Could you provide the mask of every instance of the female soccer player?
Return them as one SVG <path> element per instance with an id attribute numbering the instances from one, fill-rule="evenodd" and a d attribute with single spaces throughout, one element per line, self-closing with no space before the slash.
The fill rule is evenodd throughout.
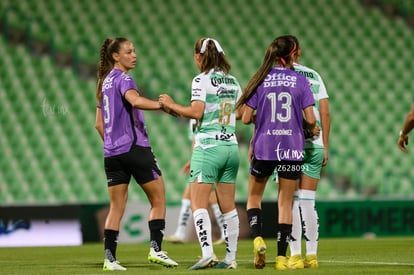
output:
<path id="1" fill-rule="evenodd" d="M 161 248 L 165 223 L 166 205 L 164 184 L 160 169 L 151 149 L 145 125 L 143 110 L 157 110 L 161 109 L 160 103 L 141 96 L 133 78 L 128 72 L 135 67 L 137 58 L 133 44 L 125 38 L 117 38 L 113 39 L 106 39 L 101 46 L 97 88 L 96 95 L 98 103 L 96 111 L 96 128 L 104 143 L 104 160 L 110 203 L 109 212 L 105 221 L 104 236 L 104 246 L 105 256 L 103 270 L 126 270 L 116 259 L 117 240 L 119 232 L 120 222 L 123 215 L 127 201 L 129 183 L 132 175 L 146 194 L 151 205 L 149 216 L 150 242 L 151 246 L 148 256 L 149 261 L 169 267 L 178 266 L 176 262 L 169 258 Z"/>
<path id="2" fill-rule="evenodd" d="M 189 184 L 185 189 L 182 196 L 180 212 L 179 214 L 176 231 L 173 235 L 164 237 L 165 241 L 177 244 L 183 244 L 186 240 L 186 235 L 189 224 L 190 226 L 191 214 L 191 210 L 190 189 Z M 217 199 L 216 195 L 215 190 L 211 190 L 209 202 L 214 215 L 221 234 L 219 239 L 213 243 L 215 244 L 220 244 L 225 243 L 223 221 L 222 215 Z M 192 142 L 192 149 L 194 144 L 194 133 L 197 127 L 197 120 L 193 119 L 189 119 L 189 137 Z M 189 174 L 190 170 L 190 161 L 187 161 L 184 165 L 181 170 L 185 174 Z"/>
<path id="3" fill-rule="evenodd" d="M 177 104 L 166 94 L 161 95 L 159 101 L 167 108 L 179 115 L 189 118 L 198 119 L 198 126 L 195 135 L 195 141 L 191 161 L 189 178 L 191 203 L 195 228 L 202 251 L 202 258 L 189 269 L 201 269 L 213 266 L 217 268 L 236 269 L 236 254 L 239 231 L 239 219 L 235 204 L 235 185 L 239 164 L 239 153 L 237 139 L 235 133 L 236 118 L 235 105 L 241 94 L 241 90 L 238 80 L 233 76 L 229 74 L 230 66 L 225 57 L 224 52 L 220 45 L 215 39 L 207 38 L 201 38 L 195 43 L 194 52 L 194 60 L 201 73 L 192 80 L 192 88 L 191 105 L 185 106 Z M 217 264 L 218 260 L 214 253 L 211 232 L 211 223 L 207 209 L 211 190 L 215 182 L 217 198 L 223 215 L 225 232 L 226 250 L 226 255 L 223 261 Z"/>
<path id="4" fill-rule="evenodd" d="M 266 183 L 270 176 L 276 168 L 279 176 L 278 213 L 278 249 L 275 268 L 280 270 L 288 269 L 286 254 L 288 243 L 292 229 L 292 209 L 293 195 L 301 175 L 304 145 L 303 124 L 303 113 L 307 122 L 309 129 L 313 129 L 316 125 L 313 110 L 314 101 L 309 83 L 306 78 L 293 70 L 293 56 L 297 47 L 295 42 L 290 36 L 282 36 L 275 39 L 268 47 L 262 65 L 248 83 L 246 88 L 241 98 L 238 102 L 236 108 L 244 106 L 242 122 L 246 124 L 255 123 L 254 136 L 251 143 L 253 155 L 251 162 L 248 191 L 247 210 L 251 234 L 254 239 L 254 266 L 259 269 L 264 268 L 266 261 L 265 257 L 266 245 L 262 237 L 262 217 L 261 202 Z"/>
<path id="5" fill-rule="evenodd" d="M 305 66 L 298 64 L 301 53 L 298 40 L 295 36 L 291 36 L 295 41 L 297 45 L 296 53 L 294 53 L 294 70 L 307 77 L 311 85 L 315 102 L 314 112 L 317 124 L 320 129 L 320 133 L 318 137 L 306 139 L 305 146 L 302 174 L 299 184 L 299 189 L 295 193 L 292 211 L 293 215 L 292 237 L 290 243 L 290 257 L 288 261 L 288 265 L 290 269 L 309 268 L 317 268 L 319 265 L 317 259 L 317 251 L 319 235 L 319 227 L 318 216 L 315 204 L 316 193 L 317 187 L 321 172 L 323 166 L 327 165 L 328 159 L 328 145 L 330 129 L 330 118 L 328 96 L 324 83 L 320 75 L 314 70 Z M 302 227 L 303 228 L 306 244 L 305 260 L 301 257 Z"/>
<path id="6" fill-rule="evenodd" d="M 408 140 L 409 134 L 414 127 L 414 103 L 407 115 L 402 128 L 399 134 L 399 138 L 398 139 L 397 144 L 400 150 L 406 153 L 408 152 L 408 150 L 406 146 L 408 145 Z"/>

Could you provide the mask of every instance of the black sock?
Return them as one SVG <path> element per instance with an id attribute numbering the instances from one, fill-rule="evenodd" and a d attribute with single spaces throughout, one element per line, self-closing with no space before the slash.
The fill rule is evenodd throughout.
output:
<path id="1" fill-rule="evenodd" d="M 149 221 L 150 237 L 151 247 L 157 252 L 161 251 L 162 247 L 161 246 L 165 228 L 165 220 L 163 219 L 155 219 L 157 220 L 153 220 Z"/>
<path id="2" fill-rule="evenodd" d="M 278 224 L 277 242 L 278 250 L 278 256 L 286 256 L 287 248 L 289 244 L 290 237 L 292 232 L 292 224 Z"/>
<path id="3" fill-rule="evenodd" d="M 115 261 L 116 259 L 117 239 L 118 239 L 119 231 L 118 231 L 106 229 L 104 231 L 104 244 L 105 258 L 111 261 Z"/>
<path id="4" fill-rule="evenodd" d="M 256 238 L 258 236 L 262 236 L 262 210 L 259 208 L 252 208 L 247 210 L 247 213 L 250 230 L 250 234 L 252 238 Z"/>

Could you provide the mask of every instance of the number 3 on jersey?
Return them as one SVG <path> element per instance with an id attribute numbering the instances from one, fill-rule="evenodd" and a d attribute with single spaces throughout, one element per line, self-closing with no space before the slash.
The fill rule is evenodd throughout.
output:
<path id="1" fill-rule="evenodd" d="M 292 99 L 290 94 L 286 92 L 281 92 L 276 97 L 276 93 L 270 93 L 266 96 L 271 102 L 271 122 L 276 122 L 276 119 L 281 122 L 288 122 L 291 118 L 291 109 Z M 279 101 L 281 103 L 281 107 L 279 107 L 283 110 L 278 110 L 277 107 Z"/>
<path id="2" fill-rule="evenodd" d="M 110 115 L 109 104 L 109 100 L 107 95 L 105 95 L 103 96 L 104 110 L 105 111 L 104 122 L 105 124 L 110 122 Z"/>

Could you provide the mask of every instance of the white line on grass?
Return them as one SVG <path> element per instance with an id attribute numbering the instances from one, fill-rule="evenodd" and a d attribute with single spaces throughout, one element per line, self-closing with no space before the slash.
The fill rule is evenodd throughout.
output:
<path id="1" fill-rule="evenodd" d="M 390 262 L 368 262 L 350 261 L 345 261 L 327 260 L 318 260 L 319 262 L 330 263 L 339 263 L 350 264 L 354 264 L 367 265 L 365 264 L 372 265 L 384 265 L 407 266 L 414 266 L 414 263 L 408 263 Z"/>
<path id="2" fill-rule="evenodd" d="M 322 260 L 318 259 L 318 262 L 323 263 L 344 264 L 348 264 L 369 265 L 380 265 L 401 266 L 414 266 L 414 263 L 391 262 L 382 262 L 362 261 L 351 261 L 331 260 Z M 249 262 L 253 263 L 253 257 L 237 257 L 237 262 L 242 263 Z M 272 259 L 268 259 L 267 263 L 274 263 L 274 259 L 272 262 Z"/>

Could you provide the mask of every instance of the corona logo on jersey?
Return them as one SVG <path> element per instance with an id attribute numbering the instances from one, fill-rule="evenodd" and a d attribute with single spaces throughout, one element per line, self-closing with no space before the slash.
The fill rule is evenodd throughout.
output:
<path id="1" fill-rule="evenodd" d="M 211 82 L 212 86 L 216 87 L 220 85 L 221 84 L 225 84 L 236 85 L 236 83 L 234 79 L 229 77 L 221 76 L 216 76 L 218 75 L 211 77 Z"/>

